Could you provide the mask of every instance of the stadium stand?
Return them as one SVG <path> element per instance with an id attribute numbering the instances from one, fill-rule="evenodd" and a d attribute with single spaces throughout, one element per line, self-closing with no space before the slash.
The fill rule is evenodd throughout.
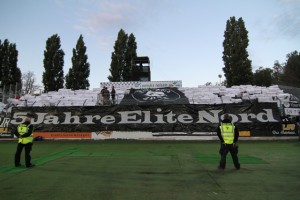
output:
<path id="1" fill-rule="evenodd" d="M 273 102 L 282 103 L 290 101 L 291 94 L 285 93 L 276 85 L 268 87 L 255 86 L 249 85 L 242 85 L 240 86 L 234 86 L 227 88 L 224 86 L 198 86 L 198 88 L 181 88 L 180 90 L 185 93 L 186 97 L 188 97 L 190 103 L 197 104 L 224 104 L 239 103 L 245 101 L 251 101 L 256 100 L 259 102 Z"/>
<path id="2" fill-rule="evenodd" d="M 98 87 L 97 91 L 96 89 L 92 90 L 75 90 L 75 91 L 68 89 L 61 89 L 56 92 L 52 91 L 47 93 L 44 93 L 38 96 L 34 95 L 31 95 L 27 94 L 18 99 L 8 99 L 8 102 L 17 106 L 20 107 L 26 106 L 31 107 L 58 106 L 94 106 L 98 105 L 98 94 L 100 89 Z"/>
<path id="3" fill-rule="evenodd" d="M 296 99 L 296 101 L 300 99 L 300 88 L 288 86 L 280 85 L 278 87 L 284 91 L 284 93 L 289 93 L 293 95 L 295 97 L 297 98 L 293 100 L 295 101 Z"/>
<path id="4" fill-rule="evenodd" d="M 293 95 L 289 93 L 286 93 L 276 85 L 267 87 L 248 85 L 241 85 L 239 86 L 234 86 L 227 88 L 224 86 L 209 86 L 187 87 L 181 87 L 177 89 L 186 95 L 190 104 L 226 104 L 239 103 L 245 101 L 251 101 L 256 100 L 259 102 L 275 102 L 279 105 L 289 102 Z M 103 105 L 102 99 L 100 93 L 101 88 L 95 88 L 92 90 L 79 90 L 61 89 L 56 92 L 52 92 L 44 93 L 38 96 L 31 95 L 27 94 L 18 99 L 8 99 L 9 103 L 19 107 L 34 107 L 57 106 L 94 106 Z M 129 88 L 121 87 L 116 87 L 116 104 L 120 103 L 125 95 L 129 93 Z"/>

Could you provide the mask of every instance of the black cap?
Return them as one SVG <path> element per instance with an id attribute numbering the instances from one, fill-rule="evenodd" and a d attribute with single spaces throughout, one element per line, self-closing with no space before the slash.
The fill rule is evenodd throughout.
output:
<path id="1" fill-rule="evenodd" d="M 223 117 L 223 119 L 226 119 L 231 120 L 231 116 L 227 113 L 225 113 Z"/>
<path id="2" fill-rule="evenodd" d="M 30 118 L 34 118 L 36 116 L 32 113 L 27 113 L 27 115 L 26 116 Z"/>

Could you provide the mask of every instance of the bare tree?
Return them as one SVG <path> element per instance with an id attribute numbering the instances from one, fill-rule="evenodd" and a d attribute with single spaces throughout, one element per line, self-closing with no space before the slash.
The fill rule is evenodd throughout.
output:
<path id="1" fill-rule="evenodd" d="M 25 94 L 28 94 L 32 92 L 34 88 L 35 76 L 33 72 L 31 71 L 30 71 L 26 72 L 26 73 L 22 75 L 23 89 Z"/>

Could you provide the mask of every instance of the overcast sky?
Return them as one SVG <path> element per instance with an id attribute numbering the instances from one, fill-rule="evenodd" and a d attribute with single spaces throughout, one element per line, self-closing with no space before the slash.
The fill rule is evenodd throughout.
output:
<path id="1" fill-rule="evenodd" d="M 54 34 L 59 34 L 61 41 L 61 47 L 65 53 L 64 75 L 67 74 L 71 65 L 72 50 L 76 45 L 78 38 L 82 33 L 87 50 L 88 60 L 90 64 L 90 89 L 100 87 L 100 82 L 107 82 L 113 49 L 118 33 L 121 28 L 128 34 L 133 33 L 136 38 L 138 56 L 148 56 L 150 60 L 152 81 L 182 80 L 183 87 L 195 87 L 210 82 L 214 84 L 220 81 L 217 75 L 221 74 L 224 80 L 222 68 L 224 66 L 222 58 L 224 34 L 227 20 L 231 17 L 242 18 L 248 31 L 249 44 L 248 48 L 249 58 L 252 62 L 253 72 L 260 67 L 272 67 L 277 59 L 280 63 L 286 62 L 286 55 L 296 50 L 300 52 L 300 0 L 150 0 L 0 0 L 0 40 L 8 39 L 10 43 L 15 43 L 19 52 L 18 61 L 18 66 L 24 74 L 29 71 L 34 72 L 37 84 L 42 85 L 43 63 L 46 40 Z"/>

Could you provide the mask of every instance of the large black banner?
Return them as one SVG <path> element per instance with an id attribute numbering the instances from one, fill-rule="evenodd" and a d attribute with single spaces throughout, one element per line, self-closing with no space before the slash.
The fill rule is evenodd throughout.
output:
<path id="1" fill-rule="evenodd" d="M 179 104 L 189 104 L 189 100 L 188 99 L 183 92 L 180 91 L 176 88 L 160 88 L 138 89 L 132 89 L 134 88 L 130 89 L 129 93 L 125 95 L 120 103 L 122 105 L 158 105 Z"/>
<path id="2" fill-rule="evenodd" d="M 107 130 L 114 131 L 141 131 L 164 132 L 184 132 L 188 133 L 199 132 L 214 132 L 225 112 L 230 114 L 234 122 L 239 126 L 240 130 L 251 131 L 251 136 L 260 135 L 272 135 L 272 131 L 279 132 L 281 128 L 280 113 L 275 103 L 266 103 L 248 102 L 250 103 L 214 105 L 185 104 L 155 105 L 116 105 L 112 106 L 80 107 L 18 107 L 13 109 L 10 124 L 11 128 L 15 128 L 19 124 L 23 122 L 27 113 L 32 113 L 36 116 L 33 122 L 36 131 L 45 132 L 72 132 L 103 131 Z"/>
<path id="3" fill-rule="evenodd" d="M 10 118 L 6 117 L 0 117 L 0 138 L 12 138 L 13 136 L 13 135 L 10 130 L 9 127 L 10 122 Z"/>

